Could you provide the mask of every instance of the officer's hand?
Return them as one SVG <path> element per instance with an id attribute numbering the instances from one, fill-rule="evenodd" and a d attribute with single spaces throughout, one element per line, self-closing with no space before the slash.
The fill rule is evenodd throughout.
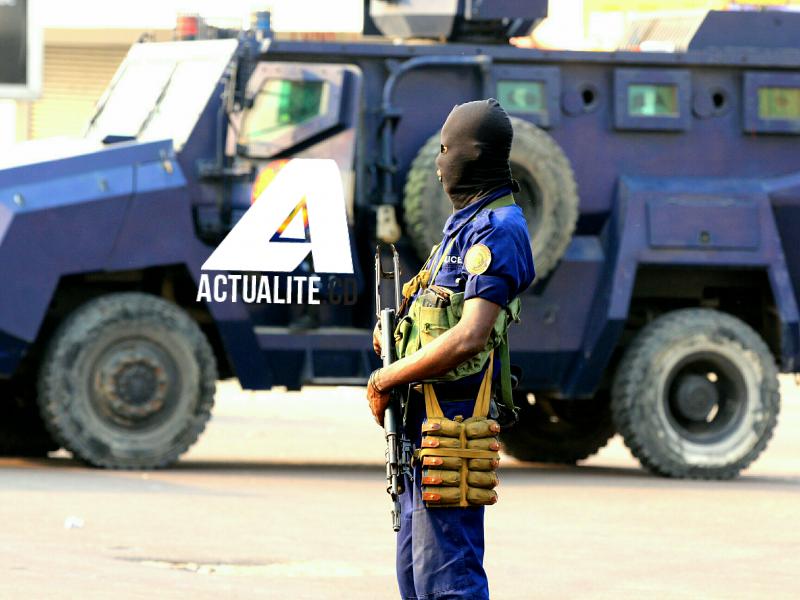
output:
<path id="1" fill-rule="evenodd" d="M 381 357 L 381 333 L 380 320 L 375 326 L 373 333 L 373 348 L 377 356 Z"/>
<path id="2" fill-rule="evenodd" d="M 390 400 L 390 390 L 381 388 L 379 381 L 379 376 L 380 368 L 372 373 L 369 379 L 367 387 L 367 397 L 370 409 L 376 421 L 379 425 L 383 426 L 385 412 Z"/>

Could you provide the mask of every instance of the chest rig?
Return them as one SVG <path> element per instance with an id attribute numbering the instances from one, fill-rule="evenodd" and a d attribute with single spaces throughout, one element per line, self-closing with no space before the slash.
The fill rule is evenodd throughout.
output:
<path id="1" fill-rule="evenodd" d="M 422 444 L 415 457 L 423 463 L 422 493 L 426 506 L 466 506 L 494 504 L 498 498 L 494 488 L 498 481 L 495 471 L 499 463 L 499 443 L 496 437 L 500 430 L 498 422 L 487 418 L 491 401 L 495 351 L 500 354 L 500 394 L 503 404 L 512 414 L 516 413 L 512 397 L 507 331 L 509 323 L 519 321 L 520 301 L 515 297 L 499 315 L 485 347 L 477 354 L 441 377 L 421 382 L 428 416 L 422 428 Z M 452 247 L 459 230 L 455 231 L 434 268 L 432 263 L 442 243 L 434 247 L 419 273 L 403 286 L 404 305 L 411 302 L 406 314 L 398 321 L 394 334 L 395 344 L 398 359 L 411 354 L 457 324 L 463 313 L 464 295 L 433 283 Z M 433 386 L 435 382 L 454 381 L 480 372 L 487 365 L 480 385 L 473 414 L 465 419 L 461 416 L 451 420 L 444 416 Z M 515 205 L 512 196 L 505 196 L 488 204 L 460 226 L 464 228 L 480 211 Z"/>

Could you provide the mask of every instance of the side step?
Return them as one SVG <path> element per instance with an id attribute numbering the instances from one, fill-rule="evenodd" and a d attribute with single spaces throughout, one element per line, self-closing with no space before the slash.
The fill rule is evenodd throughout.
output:
<path id="1" fill-rule="evenodd" d="M 347 327 L 323 327 L 316 329 L 301 330 L 285 327 L 260 326 L 254 329 L 260 347 L 267 365 L 272 372 L 273 385 L 284 385 L 291 389 L 298 389 L 304 385 L 357 386 L 365 385 L 372 370 L 381 365 L 372 348 L 372 330 Z"/>

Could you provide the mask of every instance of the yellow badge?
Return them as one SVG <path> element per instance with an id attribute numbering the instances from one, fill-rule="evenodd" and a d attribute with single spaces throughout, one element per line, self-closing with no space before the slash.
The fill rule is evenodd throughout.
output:
<path id="1" fill-rule="evenodd" d="M 472 274 L 477 275 L 484 273 L 488 268 L 491 262 L 491 252 L 488 247 L 482 244 L 476 244 L 471 246 L 467 252 L 464 260 L 467 271 Z"/>

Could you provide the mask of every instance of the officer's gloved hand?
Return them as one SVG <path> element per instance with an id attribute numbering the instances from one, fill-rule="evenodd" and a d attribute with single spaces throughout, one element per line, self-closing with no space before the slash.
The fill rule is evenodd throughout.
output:
<path id="1" fill-rule="evenodd" d="M 383 426 L 385 413 L 390 401 L 390 389 L 382 387 L 380 383 L 380 375 L 381 369 L 376 369 L 370 376 L 367 385 L 367 398 L 370 409 L 376 421 L 379 425 Z"/>
<path id="2" fill-rule="evenodd" d="M 380 357 L 382 349 L 381 346 L 381 324 L 379 320 L 374 327 L 373 334 L 373 348 L 377 356 Z"/>

